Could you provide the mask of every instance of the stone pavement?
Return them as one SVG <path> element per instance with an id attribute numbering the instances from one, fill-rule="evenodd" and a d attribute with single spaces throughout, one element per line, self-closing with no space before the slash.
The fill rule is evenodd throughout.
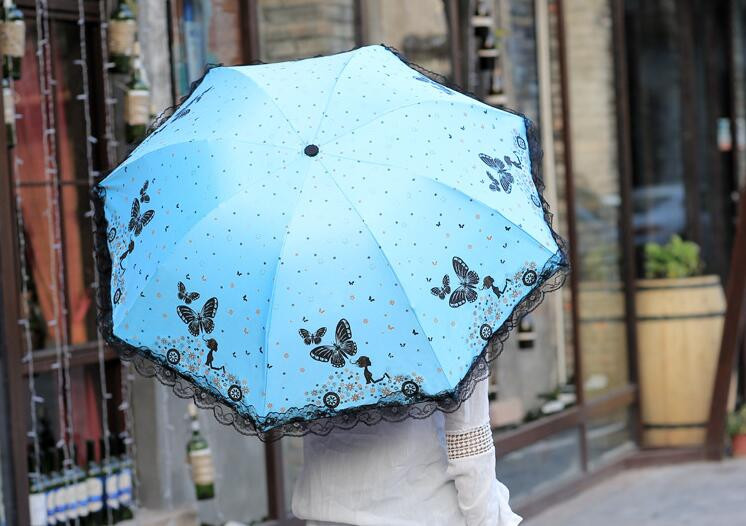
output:
<path id="1" fill-rule="evenodd" d="M 746 459 L 734 460 L 730 459 L 722 462 L 702 462 L 629 470 L 609 479 L 565 502 L 552 507 L 536 517 L 522 522 L 523 526 L 746 526 Z"/>

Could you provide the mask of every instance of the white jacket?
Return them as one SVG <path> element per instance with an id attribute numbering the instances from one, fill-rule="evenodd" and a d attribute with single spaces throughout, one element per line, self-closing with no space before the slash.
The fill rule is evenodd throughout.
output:
<path id="1" fill-rule="evenodd" d="M 373 426 L 358 424 L 353 430 L 338 430 L 325 437 L 310 435 L 304 437 L 304 466 L 295 486 L 292 502 L 292 510 L 296 517 L 308 520 L 308 526 L 514 526 L 523 520 L 510 509 L 508 489 L 496 479 L 495 451 L 489 424 L 487 381 L 480 381 L 473 394 L 456 412 L 445 414 L 438 412 L 425 420 L 410 419 L 397 423 L 382 422 Z"/>

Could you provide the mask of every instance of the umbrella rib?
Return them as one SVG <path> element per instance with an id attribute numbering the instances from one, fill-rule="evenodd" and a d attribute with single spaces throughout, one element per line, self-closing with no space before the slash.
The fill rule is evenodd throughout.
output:
<path id="1" fill-rule="evenodd" d="M 498 214 L 511 224 L 526 233 L 529 238 L 537 244 L 552 254 L 551 249 L 532 235 L 522 227 L 506 216 L 500 211 L 492 207 L 476 197 L 469 195 L 461 190 L 448 185 L 437 179 L 410 169 L 395 165 L 360 159 L 356 159 L 336 154 L 326 152 L 325 155 L 329 157 L 334 157 L 345 160 L 367 164 L 373 164 L 405 171 L 410 176 L 426 179 L 435 183 L 444 188 L 458 193 L 470 200 L 478 203 L 488 209 Z"/>
<path id="2" fill-rule="evenodd" d="M 315 131 L 310 142 L 314 143 L 321 127 L 325 114 L 329 107 L 337 85 L 342 75 L 347 67 L 350 63 L 358 54 L 357 52 L 352 52 L 349 57 L 340 70 L 333 84 L 328 97 L 326 101 L 325 105 L 322 111 Z"/>
<path id="3" fill-rule="evenodd" d="M 293 130 L 301 141 L 300 144 L 303 145 L 305 144 L 302 133 L 297 129 L 293 125 L 278 103 L 268 94 L 264 87 L 257 82 L 253 77 L 247 74 L 243 73 L 236 73 L 241 76 L 245 79 L 247 79 L 262 92 L 273 105 L 284 119 L 291 130 Z"/>
<path id="4" fill-rule="evenodd" d="M 327 174 L 351 208 L 358 217 L 365 228 L 378 247 L 381 247 L 376 237 L 367 224 L 353 203 L 338 183 L 336 179 L 324 164 L 319 159 L 319 162 L 324 169 L 324 172 Z M 412 307 L 412 303 L 393 266 L 383 250 L 381 249 L 379 252 L 387 263 L 401 290 L 410 308 L 409 309 L 417 323 L 421 333 L 425 335 L 425 331 L 419 318 L 416 312 Z M 443 367 L 438 355 L 431 345 L 430 349 L 437 362 L 442 373 L 448 383 L 450 380 Z"/>
<path id="5" fill-rule="evenodd" d="M 430 102 L 436 102 L 436 100 L 433 99 L 429 100 L 420 100 L 416 102 L 397 107 L 377 115 L 373 118 L 342 134 L 320 145 L 321 146 L 325 146 L 335 142 L 355 132 L 381 118 L 395 112 L 415 106 Z"/>
<path id="6" fill-rule="evenodd" d="M 253 145 L 263 147 L 272 147 L 284 149 L 291 151 L 296 152 L 297 148 L 269 143 L 260 143 L 252 141 L 246 141 L 232 138 L 228 139 L 220 138 L 202 138 L 198 139 L 190 139 L 189 141 L 185 141 L 167 144 L 158 147 L 153 150 L 144 153 L 136 157 L 130 156 L 123 161 L 120 166 L 127 166 L 147 157 L 154 153 L 160 152 L 168 148 L 188 144 L 193 144 L 202 142 L 206 143 L 215 142 L 237 142 L 242 144 Z"/>
<path id="7" fill-rule="evenodd" d="M 172 246 L 176 246 L 198 225 L 208 216 L 218 208 L 222 207 L 233 200 L 241 197 L 246 192 L 240 192 L 231 196 L 229 199 L 221 201 L 217 207 L 212 208 L 197 219 L 190 226 L 179 238 L 175 240 Z M 140 292 L 145 291 L 150 284 L 155 278 L 158 268 L 171 260 L 173 253 L 172 253 L 161 260 L 158 260 L 155 264 L 155 271 L 149 277 L 139 291 Z M 299 157 L 285 166 L 286 169 L 290 167 L 296 162 L 304 160 L 304 156 L 299 156 Z M 127 315 L 134 306 L 134 301 L 132 304 L 126 305 L 127 309 Z M 113 326 L 115 331 L 119 326 L 119 322 Z M 106 181 L 105 179 L 102 184 Z"/>

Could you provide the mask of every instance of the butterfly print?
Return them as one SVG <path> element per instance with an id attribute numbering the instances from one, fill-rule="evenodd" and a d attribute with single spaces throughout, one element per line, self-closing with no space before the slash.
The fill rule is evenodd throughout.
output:
<path id="1" fill-rule="evenodd" d="M 417 75 L 413 77 L 418 81 L 426 82 L 440 91 L 448 95 L 453 95 L 452 91 L 448 88 L 423 75 Z"/>
<path id="2" fill-rule="evenodd" d="M 175 115 L 171 122 L 173 122 L 187 115 L 191 110 L 190 105 L 194 104 L 199 102 L 203 96 L 213 88 L 212 86 L 206 90 L 196 97 L 185 106 L 178 111 Z"/>
<path id="3" fill-rule="evenodd" d="M 330 362 L 333 367 L 340 368 L 344 366 L 346 359 L 357 354 L 357 345 L 352 339 L 351 329 L 347 319 L 341 319 L 337 325 L 335 333 L 335 343 L 332 345 L 323 345 L 316 347 L 310 351 L 310 356 L 317 361 L 326 362 Z"/>
<path id="4" fill-rule="evenodd" d="M 512 190 L 512 186 L 514 179 L 512 175 L 507 170 L 503 161 L 499 159 L 491 157 L 485 154 L 480 153 L 479 156 L 484 163 L 490 167 L 496 170 L 499 177 L 499 186 L 497 185 L 498 180 L 488 173 L 491 181 L 490 189 L 498 192 L 501 186 L 505 193 L 510 193 Z"/>
<path id="5" fill-rule="evenodd" d="M 187 293 L 186 288 L 183 282 L 179 281 L 178 284 L 178 298 L 183 301 L 187 304 L 191 304 L 192 302 L 196 300 L 200 297 L 199 293 L 193 292 Z"/>
<path id="6" fill-rule="evenodd" d="M 443 276 L 442 283 L 442 287 L 435 287 L 431 288 L 431 293 L 436 296 L 440 298 L 441 300 L 445 299 L 446 295 L 451 293 L 450 283 L 450 279 L 447 274 Z"/>
<path id="7" fill-rule="evenodd" d="M 140 190 L 140 202 L 142 203 L 146 203 L 150 202 L 150 198 L 148 194 L 146 192 L 150 183 L 147 179 Z"/>
<path id="8" fill-rule="evenodd" d="M 109 230 L 108 235 L 108 237 L 107 238 L 109 242 L 112 242 L 114 239 L 116 235 L 116 229 L 117 228 L 113 227 Z"/>
<path id="9" fill-rule="evenodd" d="M 458 257 L 454 257 L 452 262 L 454 270 L 460 282 L 459 286 L 454 290 L 449 299 L 449 305 L 454 308 L 460 307 L 467 302 L 474 302 L 477 298 L 477 293 L 475 288 L 479 281 L 479 277 L 477 273 L 469 268 L 463 260 Z"/>
<path id="10" fill-rule="evenodd" d="M 140 201 L 136 198 L 133 202 L 131 210 L 131 218 L 129 224 L 129 231 L 134 231 L 135 236 L 139 236 L 144 228 L 152 219 L 155 213 L 152 209 L 148 210 L 142 214 L 140 214 Z"/>
<path id="11" fill-rule="evenodd" d="M 189 332 L 194 336 L 198 336 L 203 331 L 210 334 L 214 328 L 214 318 L 216 314 L 218 306 L 218 301 L 216 297 L 212 297 L 206 301 L 199 313 L 187 306 L 181 305 L 177 307 L 177 312 L 182 321 L 187 324 Z"/>
<path id="12" fill-rule="evenodd" d="M 326 327 L 320 327 L 316 332 L 312 334 L 307 330 L 303 328 L 299 329 L 299 333 L 301 337 L 306 345 L 316 344 L 316 345 L 320 344 L 321 340 L 326 333 L 327 330 Z"/>
<path id="13" fill-rule="evenodd" d="M 527 150 L 527 145 L 525 140 L 520 136 L 515 136 L 515 142 L 517 147 L 523 150 Z"/>

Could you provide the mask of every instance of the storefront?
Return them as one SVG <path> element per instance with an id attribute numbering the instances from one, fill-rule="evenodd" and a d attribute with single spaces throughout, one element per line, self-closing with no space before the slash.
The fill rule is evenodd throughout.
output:
<path id="1" fill-rule="evenodd" d="M 77 446 L 76 464 L 85 464 L 86 441 L 92 441 L 96 461 L 114 454 L 135 461 L 134 501 L 149 513 L 189 518 L 196 508 L 204 521 L 291 524 L 290 501 L 294 479 L 303 462 L 300 438 L 266 444 L 241 436 L 204 413 L 198 416 L 215 464 L 216 498 L 197 504 L 184 453 L 189 435 L 187 404 L 167 388 L 124 367 L 97 337 L 88 190 L 92 181 L 128 153 L 128 136 L 179 100 L 210 63 L 274 62 L 343 51 L 359 45 L 386 42 L 413 61 L 489 103 L 526 113 L 541 129 L 546 197 L 555 213 L 555 227 L 570 243 L 573 271 L 565 287 L 525 318 L 496 363 L 490 381 L 498 476 L 510 489 L 515 506 L 526 515 L 617 470 L 652 457 L 701 458 L 703 448 L 640 452 L 644 426 L 640 414 L 635 283 L 644 276 L 643 252 L 646 241 L 665 242 L 675 233 L 700 244 L 707 272 L 726 278 L 737 206 L 733 196 L 746 184 L 745 2 L 581 0 L 400 1 L 392 0 L 144 0 L 128 3 L 137 21 L 117 26 L 111 15 L 125 8 L 100 1 L 74 1 L 37 2 L 18 0 L 26 25 L 21 77 L 10 86 L 15 104 L 14 130 L 0 135 L 0 195 L 1 223 L 0 384 L 0 461 L 5 523 L 24 523 L 28 512 L 27 450 L 53 451 L 60 441 Z M 144 75 L 117 72 L 110 48 L 135 50 L 121 42 L 136 25 Z M 108 434 L 122 440 L 98 444 Z"/>

